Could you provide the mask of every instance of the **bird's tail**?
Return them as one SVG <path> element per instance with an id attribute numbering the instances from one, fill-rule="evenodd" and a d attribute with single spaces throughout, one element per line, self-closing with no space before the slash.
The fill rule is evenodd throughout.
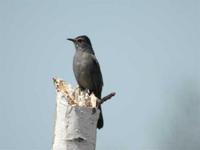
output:
<path id="1" fill-rule="evenodd" d="M 97 124 L 97 128 L 99 129 L 103 128 L 104 123 L 103 118 L 102 109 L 101 108 L 101 104 L 99 107 L 100 113 L 99 118 Z"/>

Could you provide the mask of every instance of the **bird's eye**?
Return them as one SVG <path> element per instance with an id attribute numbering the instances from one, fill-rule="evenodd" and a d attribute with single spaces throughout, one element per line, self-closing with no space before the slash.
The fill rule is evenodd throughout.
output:
<path id="1" fill-rule="evenodd" d="M 82 43 L 83 40 L 81 39 L 76 40 L 80 43 Z"/>

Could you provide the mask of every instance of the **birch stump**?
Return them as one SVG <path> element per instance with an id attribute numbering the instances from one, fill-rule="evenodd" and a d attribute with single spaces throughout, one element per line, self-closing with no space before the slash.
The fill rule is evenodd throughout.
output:
<path id="1" fill-rule="evenodd" d="M 100 100 L 92 94 L 90 96 L 87 90 L 82 91 L 77 87 L 75 88 L 63 81 L 64 80 L 53 78 L 56 89 L 56 115 L 53 145 L 52 149 L 55 150 L 95 150 L 96 144 L 96 131 L 97 123 L 99 116 L 98 104 L 100 104 Z"/>

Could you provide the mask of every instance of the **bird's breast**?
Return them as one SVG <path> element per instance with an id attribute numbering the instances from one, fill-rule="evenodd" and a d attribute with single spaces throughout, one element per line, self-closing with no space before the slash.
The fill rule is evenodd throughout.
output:
<path id="1" fill-rule="evenodd" d="M 86 75 L 87 73 L 87 76 L 90 71 L 90 63 L 91 63 L 90 59 L 89 54 L 81 52 L 76 52 L 75 57 L 74 55 L 73 66 L 74 73 L 77 78 L 81 75 Z"/>
<path id="2" fill-rule="evenodd" d="M 73 66 L 73 70 L 77 81 L 79 85 L 80 86 L 84 88 L 93 89 L 93 84 L 91 79 L 92 75 L 91 72 L 92 74 L 91 68 L 92 70 L 91 63 L 91 56 L 87 55 L 89 54 L 81 53 L 76 53 L 74 57 Z"/>

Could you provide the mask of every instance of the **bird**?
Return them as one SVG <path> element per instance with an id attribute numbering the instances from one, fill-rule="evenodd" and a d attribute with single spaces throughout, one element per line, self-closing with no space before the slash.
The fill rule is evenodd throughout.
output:
<path id="1" fill-rule="evenodd" d="M 92 92 L 97 98 L 101 99 L 101 96 L 103 84 L 103 79 L 99 63 L 96 57 L 90 40 L 88 36 L 84 35 L 82 35 L 75 38 L 68 38 L 67 40 L 71 41 L 74 43 L 75 47 L 75 54 L 73 60 L 73 70 L 75 77 L 80 89 L 84 90 L 87 89 L 90 91 L 90 95 Z M 100 112 L 99 118 L 97 124 L 97 128 L 99 129 L 103 128 L 104 123 L 103 118 L 102 110 L 100 104 L 99 108 Z"/>

